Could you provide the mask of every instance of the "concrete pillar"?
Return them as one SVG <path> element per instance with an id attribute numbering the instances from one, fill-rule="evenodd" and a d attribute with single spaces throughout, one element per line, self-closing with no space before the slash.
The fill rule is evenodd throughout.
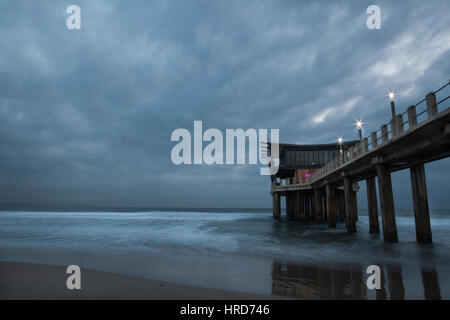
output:
<path id="1" fill-rule="evenodd" d="M 289 209 L 289 199 L 290 201 L 289 195 L 287 192 L 285 195 L 285 205 L 286 217 L 289 217 L 290 214 Z"/>
<path id="2" fill-rule="evenodd" d="M 297 212 L 298 208 L 297 195 L 297 191 L 293 191 L 295 192 L 292 192 L 292 218 L 293 220 L 297 220 Z"/>
<path id="3" fill-rule="evenodd" d="M 293 219 L 293 196 L 292 192 L 288 192 L 286 196 L 286 208 L 287 216 L 290 218 L 288 219 Z"/>
<path id="4" fill-rule="evenodd" d="M 384 143 L 388 142 L 388 134 L 387 125 L 382 125 L 381 128 L 381 133 L 382 143 Z"/>
<path id="5" fill-rule="evenodd" d="M 438 113 L 436 102 L 436 97 L 435 93 L 431 92 L 430 93 L 426 95 L 426 100 L 428 116 L 428 119 L 434 118 Z"/>
<path id="6" fill-rule="evenodd" d="M 277 220 L 280 220 L 281 216 L 281 208 L 280 196 L 280 192 L 279 194 L 278 192 L 273 194 L 273 218 Z"/>
<path id="7" fill-rule="evenodd" d="M 392 188 L 391 177 L 388 166 L 385 164 L 377 164 L 377 171 L 379 191 L 381 209 L 382 213 L 382 218 L 383 232 L 384 240 L 388 242 L 398 242 L 398 238 L 396 224 L 394 203 L 393 196 Z"/>
<path id="8" fill-rule="evenodd" d="M 305 212 L 303 200 L 303 196 L 301 192 L 299 192 L 301 191 L 297 192 L 297 205 L 298 203 L 297 212 L 297 220 L 302 220 Z"/>
<path id="9" fill-rule="evenodd" d="M 336 219 L 337 215 L 336 208 L 336 200 L 335 189 L 330 184 L 326 184 L 326 202 L 327 206 L 328 222 L 328 226 L 331 228 L 336 228 Z"/>
<path id="10" fill-rule="evenodd" d="M 368 138 L 364 138 L 363 143 L 363 153 L 367 153 L 369 150 Z"/>
<path id="11" fill-rule="evenodd" d="M 396 137 L 401 134 L 402 131 L 403 133 L 403 124 L 402 115 L 396 115 L 395 118 L 391 119 L 391 121 L 392 137 Z"/>
<path id="12" fill-rule="evenodd" d="M 297 191 L 296 194 L 296 201 L 297 205 L 296 212 L 296 219 L 298 222 L 301 218 L 302 207 L 301 204 L 301 195 L 300 191 Z"/>
<path id="13" fill-rule="evenodd" d="M 407 110 L 408 114 L 408 119 L 409 127 L 410 129 L 415 127 L 416 126 L 417 126 L 416 106 L 415 105 L 411 105 Z"/>
<path id="14" fill-rule="evenodd" d="M 432 235 L 430 223 L 430 219 L 428 203 L 427 190 L 425 172 L 424 164 L 420 164 L 410 168 L 411 182 L 413 199 L 416 234 L 417 242 L 422 243 L 432 243 Z"/>
<path id="15" fill-rule="evenodd" d="M 358 192 L 360 188 L 358 183 L 356 182 L 357 183 L 353 183 L 353 189 L 352 187 L 354 200 L 355 214 L 355 221 L 358 221 L 358 214 L 357 197 L 357 192 Z"/>
<path id="16" fill-rule="evenodd" d="M 322 189 L 316 188 L 318 189 L 314 189 L 315 210 L 315 219 L 317 222 L 321 222 L 323 221 L 323 217 L 322 202 L 323 193 Z"/>
<path id="17" fill-rule="evenodd" d="M 305 201 L 303 193 L 299 192 L 298 194 L 299 200 L 299 211 L 298 216 L 299 214 L 299 220 L 304 220 L 305 218 Z"/>
<path id="18" fill-rule="evenodd" d="M 345 176 L 344 179 L 344 185 L 345 201 L 346 205 L 347 227 L 347 232 L 350 233 L 356 233 L 356 227 L 355 200 L 353 188 L 351 179 L 347 176 Z"/>
<path id="19" fill-rule="evenodd" d="M 371 140 L 372 150 L 377 147 L 378 143 L 377 138 L 377 134 L 376 132 L 372 132 L 371 135 Z"/>
<path id="20" fill-rule="evenodd" d="M 308 219 L 310 218 L 310 197 L 308 193 L 305 196 L 305 218 Z"/>
<path id="21" fill-rule="evenodd" d="M 368 207 L 369 223 L 369 232 L 372 233 L 379 234 L 380 232 L 378 214 L 376 187 L 375 177 L 371 177 L 366 180 L 367 192 Z"/>
<path id="22" fill-rule="evenodd" d="M 340 222 L 344 222 L 346 220 L 345 218 L 346 214 L 345 205 L 345 196 L 343 191 L 338 189 L 339 190 L 336 190 L 337 203 L 339 214 L 339 220 Z"/>

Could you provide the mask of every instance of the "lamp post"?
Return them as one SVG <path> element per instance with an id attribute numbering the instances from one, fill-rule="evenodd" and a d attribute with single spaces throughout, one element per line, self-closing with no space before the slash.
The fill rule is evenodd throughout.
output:
<path id="1" fill-rule="evenodd" d="M 395 119 L 396 114 L 395 110 L 395 106 L 394 97 L 395 97 L 394 92 L 391 91 L 389 94 L 389 97 L 391 104 L 392 119 Z"/>
<path id="2" fill-rule="evenodd" d="M 362 132 L 363 124 L 361 120 L 357 120 L 355 124 L 355 126 L 357 127 L 359 134 L 359 138 L 361 142 L 362 140 Z"/>
<path id="3" fill-rule="evenodd" d="M 342 137 L 338 137 L 337 142 L 338 140 L 340 155 L 344 154 L 343 153 L 343 139 Z"/>

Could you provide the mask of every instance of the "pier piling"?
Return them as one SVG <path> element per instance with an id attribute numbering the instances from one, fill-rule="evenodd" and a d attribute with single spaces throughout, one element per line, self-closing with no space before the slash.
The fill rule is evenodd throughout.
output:
<path id="1" fill-rule="evenodd" d="M 422 243 L 432 243 L 432 237 L 429 211 L 428 202 L 426 181 L 424 164 L 419 164 L 421 165 L 416 165 L 410 168 L 411 181 L 413 200 L 416 234 L 417 242 Z"/>
<path id="2" fill-rule="evenodd" d="M 311 206 L 311 201 L 310 196 L 311 195 L 307 194 L 305 196 L 305 218 L 308 219 L 311 217 L 311 210 L 310 212 Z"/>
<path id="3" fill-rule="evenodd" d="M 326 184 L 326 200 L 328 219 L 328 224 L 329 228 L 336 228 L 336 218 L 337 214 L 336 209 L 336 200 L 335 189 L 330 184 Z"/>
<path id="4" fill-rule="evenodd" d="M 273 218 L 277 220 L 280 220 L 281 216 L 280 199 L 280 193 L 274 193 L 273 196 Z"/>
<path id="5" fill-rule="evenodd" d="M 366 180 L 367 192 L 368 207 L 369 221 L 369 232 L 372 233 L 379 234 L 380 232 L 378 214 L 376 187 L 375 177 L 371 177 Z"/>
<path id="6" fill-rule="evenodd" d="M 385 164 L 377 164 L 377 171 L 379 191 L 380 203 L 382 214 L 383 235 L 386 242 L 398 242 L 398 238 L 396 224 L 394 203 L 393 196 L 391 179 L 391 175 L 388 166 Z"/>
<path id="7" fill-rule="evenodd" d="M 356 210 L 355 193 L 353 190 L 352 182 L 349 176 L 344 176 L 344 188 L 346 208 L 347 224 L 347 232 L 350 233 L 355 233 L 357 232 L 356 227 Z"/>
<path id="8" fill-rule="evenodd" d="M 322 203 L 323 193 L 322 189 L 321 189 L 318 188 L 314 190 L 315 210 L 315 220 L 318 222 L 322 222 L 323 220 L 323 212 L 322 207 L 323 209 Z"/>

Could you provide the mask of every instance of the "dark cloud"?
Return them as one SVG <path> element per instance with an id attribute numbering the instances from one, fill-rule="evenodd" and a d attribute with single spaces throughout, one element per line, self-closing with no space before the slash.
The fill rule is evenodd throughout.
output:
<path id="1" fill-rule="evenodd" d="M 352 125 L 355 118 L 364 117 L 367 135 L 389 119 L 390 112 L 386 95 L 390 89 L 397 91 L 398 108 L 402 110 L 448 80 L 450 64 L 449 2 L 436 0 L 432 5 L 421 1 L 379 1 L 382 17 L 382 30 L 371 31 L 366 28 L 366 7 L 372 3 L 359 1 L 26 1 L 1 0 L 0 9 L 0 201 L 90 204 L 94 205 L 224 207 L 270 207 L 268 178 L 259 176 L 259 168 L 255 166 L 174 166 L 170 159 L 172 131 L 177 128 L 193 129 L 193 120 L 202 120 L 205 128 L 279 128 L 281 141 L 293 143 L 330 143 L 340 134 L 350 140 L 357 136 Z M 430 204 L 436 208 L 448 208 L 450 204 L 444 188 L 449 171 L 449 160 L 427 165 Z M 394 174 L 398 207 L 411 207 L 408 173 Z M 66 6 L 76 3 L 82 9 L 82 29 L 77 31 L 66 30 Z"/>

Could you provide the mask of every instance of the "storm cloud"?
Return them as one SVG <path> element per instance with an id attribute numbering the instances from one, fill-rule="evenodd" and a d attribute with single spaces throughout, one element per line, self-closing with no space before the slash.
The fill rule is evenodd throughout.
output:
<path id="1" fill-rule="evenodd" d="M 170 156 L 174 142 L 169 141 L 172 131 L 178 128 L 193 130 L 193 120 L 202 120 L 204 128 L 244 128 L 279 128 L 282 143 L 333 143 L 338 135 L 349 141 L 356 138 L 353 120 L 363 118 L 366 136 L 391 118 L 387 92 L 395 90 L 398 109 L 402 111 L 448 81 L 450 73 L 450 2 L 446 0 L 425 1 L 180 1 L 43 1 L 0 1 L 0 202 L 74 204 L 109 206 L 197 207 L 270 207 L 269 178 L 259 175 L 259 166 L 173 165 Z M 431 208 L 450 208 L 447 179 L 450 175 L 450 163 L 448 159 L 426 166 Z M 412 207 L 408 171 L 393 174 L 396 207 L 408 208 Z M 72 4 L 81 6 L 82 30 L 68 30 L 66 7 Z M 382 30 L 368 30 L 366 8 L 373 3 L 381 7 Z"/>

